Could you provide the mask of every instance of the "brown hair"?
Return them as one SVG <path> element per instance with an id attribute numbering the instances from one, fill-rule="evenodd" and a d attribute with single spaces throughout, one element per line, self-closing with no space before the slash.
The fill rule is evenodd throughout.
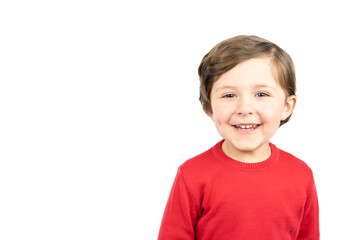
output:
<path id="1" fill-rule="evenodd" d="M 265 39 L 255 36 L 240 35 L 235 37 L 227 39 L 219 43 L 206 54 L 202 60 L 198 69 L 198 73 L 200 78 L 200 97 L 199 99 L 205 112 L 212 113 L 210 98 L 213 83 L 218 80 L 221 75 L 234 67 L 238 64 L 252 58 L 269 57 L 272 59 L 273 73 L 275 78 L 288 97 L 296 94 L 296 84 L 295 69 L 291 58 L 285 51 L 275 44 Z M 286 123 L 290 119 L 291 115 L 286 119 L 281 121 L 280 126 Z"/>

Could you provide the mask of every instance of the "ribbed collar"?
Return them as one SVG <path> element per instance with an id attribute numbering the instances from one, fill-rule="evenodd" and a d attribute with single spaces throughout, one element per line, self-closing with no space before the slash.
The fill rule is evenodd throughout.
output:
<path id="1" fill-rule="evenodd" d="M 216 156 L 227 164 L 231 165 L 238 168 L 247 169 L 251 170 L 252 169 L 260 169 L 269 167 L 271 165 L 278 160 L 278 157 L 279 153 L 278 148 L 274 145 L 275 144 L 269 143 L 271 150 L 271 154 L 268 159 L 265 160 L 260 162 L 254 163 L 247 163 L 238 161 L 232 158 L 231 158 L 224 153 L 222 149 L 222 144 L 224 141 L 224 139 L 219 142 L 213 147 L 213 150 Z"/>

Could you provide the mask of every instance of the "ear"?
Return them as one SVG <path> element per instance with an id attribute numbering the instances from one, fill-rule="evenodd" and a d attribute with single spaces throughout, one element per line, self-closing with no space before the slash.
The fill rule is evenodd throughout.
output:
<path id="1" fill-rule="evenodd" d="M 213 116 L 213 112 L 211 106 L 208 108 L 209 109 L 205 111 L 206 114 L 213 120 L 214 120 Z"/>
<path id="2" fill-rule="evenodd" d="M 207 111 L 206 114 L 214 121 L 213 115 L 212 111 Z"/>
<path id="3" fill-rule="evenodd" d="M 294 95 L 290 95 L 292 96 L 287 97 L 283 111 L 281 115 L 281 120 L 284 120 L 289 117 L 292 113 L 295 107 L 296 103 L 296 96 Z"/>

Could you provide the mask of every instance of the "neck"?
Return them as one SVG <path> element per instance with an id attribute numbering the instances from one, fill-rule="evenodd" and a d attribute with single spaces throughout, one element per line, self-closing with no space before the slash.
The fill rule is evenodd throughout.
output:
<path id="1" fill-rule="evenodd" d="M 265 143 L 257 148 L 257 149 L 249 151 L 241 151 L 237 149 L 230 143 L 225 140 L 222 145 L 222 149 L 225 154 L 229 157 L 235 160 L 246 163 L 254 163 L 261 162 L 269 158 L 271 154 L 271 149 L 268 142 Z"/>

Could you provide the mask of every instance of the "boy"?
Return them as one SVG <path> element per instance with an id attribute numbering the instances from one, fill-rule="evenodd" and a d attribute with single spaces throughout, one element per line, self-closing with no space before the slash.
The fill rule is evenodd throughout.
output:
<path id="1" fill-rule="evenodd" d="M 295 93 L 296 89 L 294 67 L 290 56 L 278 46 L 264 39 L 254 36 L 239 36 L 219 42 L 203 59 L 198 70 L 200 78 L 200 100 L 206 114 L 210 116 L 223 139 L 209 150 L 187 161 L 179 167 L 162 220 L 158 239 L 237 240 L 319 240 L 319 213 L 317 195 L 312 172 L 306 164 L 290 154 L 279 149 L 269 141 L 279 127 L 288 121 L 294 109 L 296 101 Z"/>

